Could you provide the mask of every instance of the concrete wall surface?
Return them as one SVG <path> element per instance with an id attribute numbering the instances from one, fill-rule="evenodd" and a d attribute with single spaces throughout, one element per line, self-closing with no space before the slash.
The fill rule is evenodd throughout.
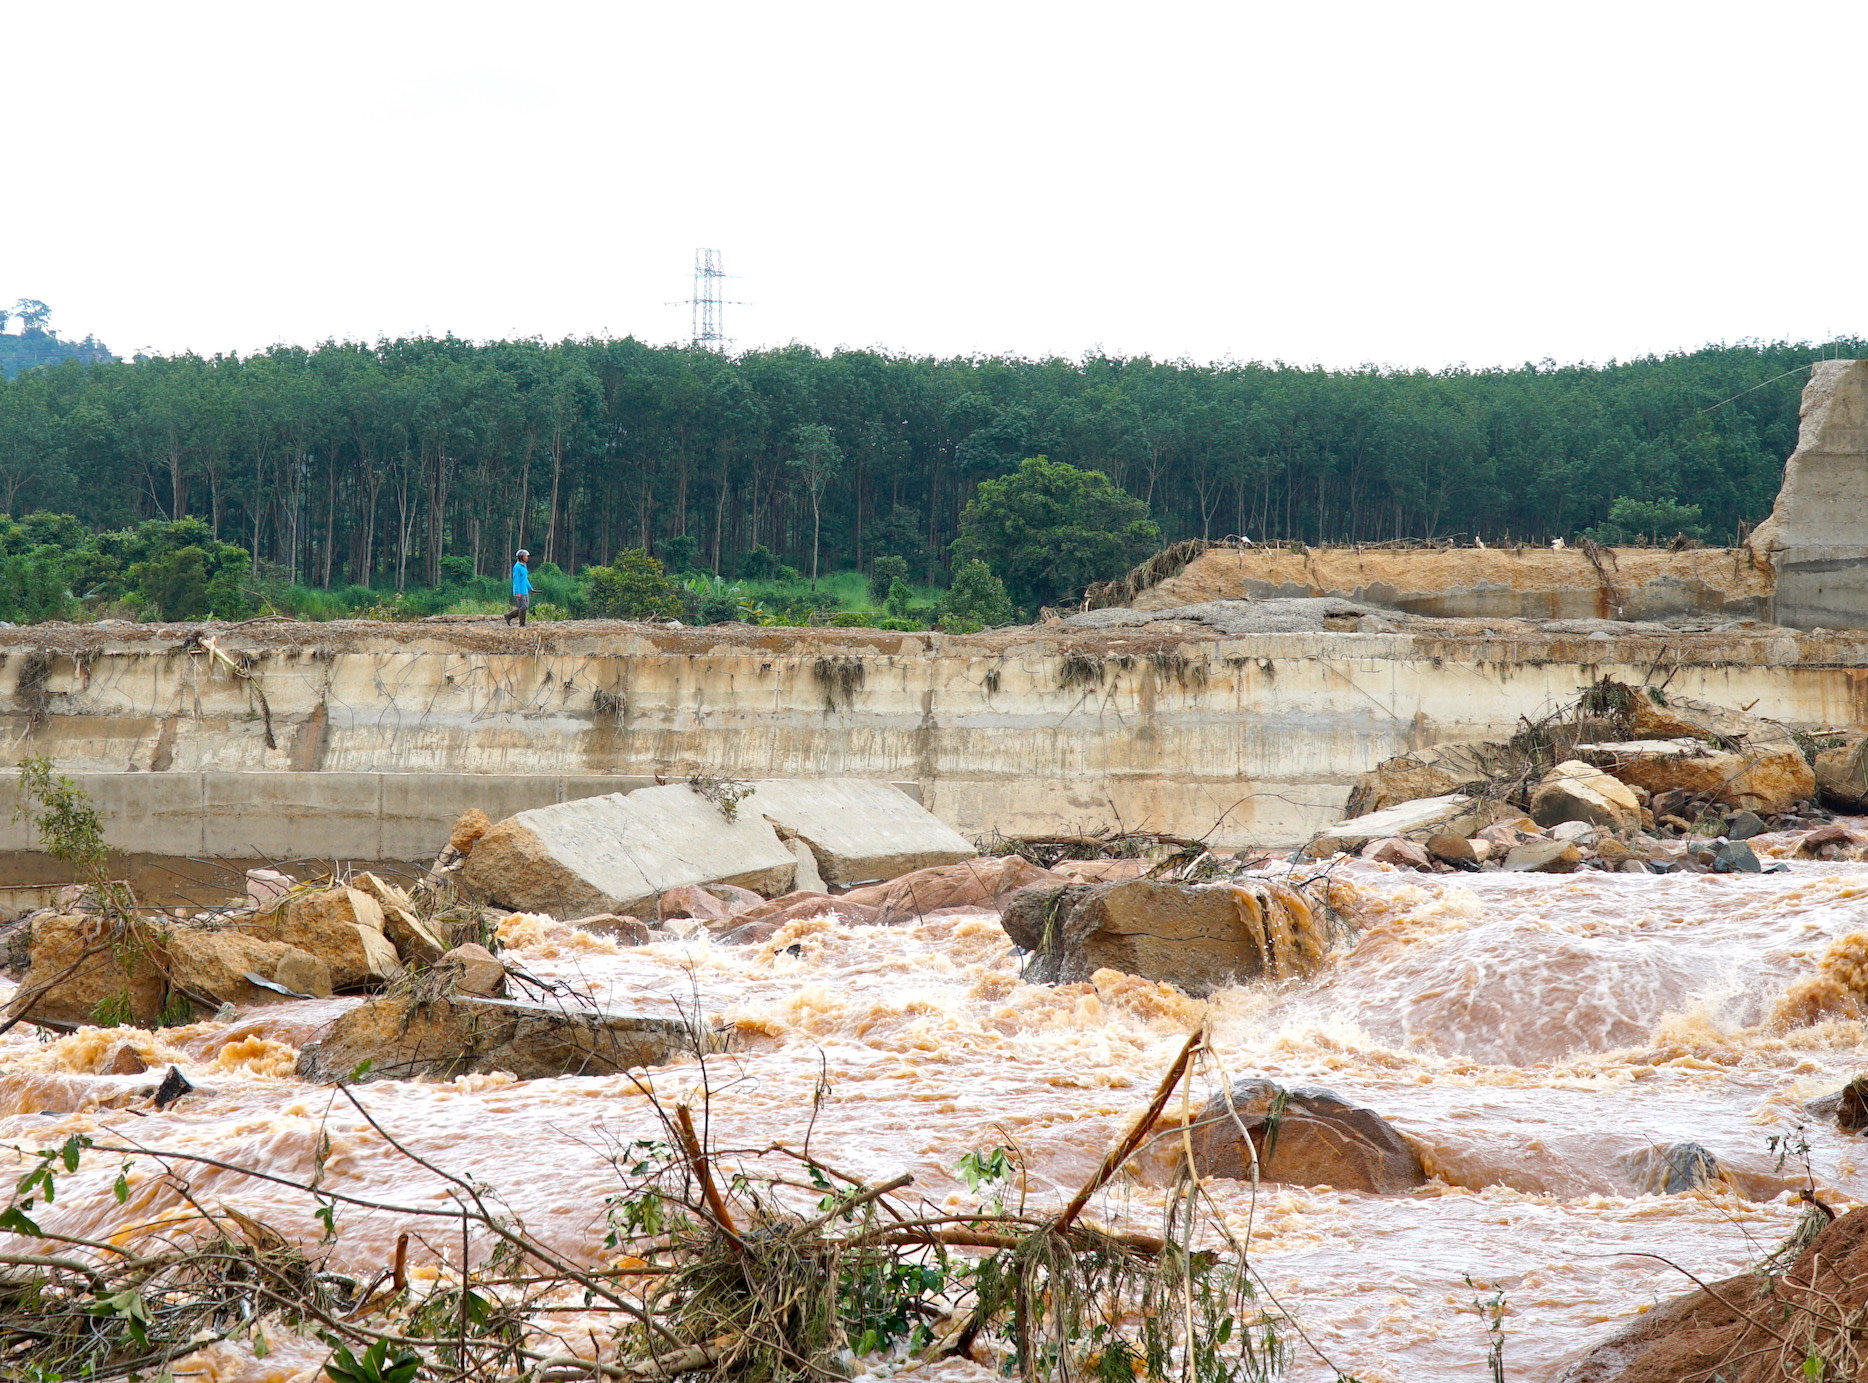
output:
<path id="1" fill-rule="evenodd" d="M 1166 620 L 1134 631 L 1078 631 L 1052 625 L 964 637 L 854 630 L 684 629 L 583 621 L 501 633 L 482 626 L 261 625 L 214 634 L 240 670 L 198 654 L 200 626 L 53 627 L 0 631 L 0 724 L 12 761 L 43 754 L 95 792 L 119 849 L 159 853 L 419 859 L 438 846 L 458 811 L 476 805 L 496 817 L 553 800 L 701 773 L 737 778 L 850 777 L 913 783 L 927 807 L 968 836 L 1146 827 L 1238 844 L 1288 844 L 1337 817 L 1354 777 L 1385 756 L 1443 740 L 1505 736 L 1605 674 L 1807 725 L 1868 727 L 1868 635 L 1818 636 L 1768 628 L 1717 633 L 1563 634 L 1422 621 L 1412 633 L 1270 634 L 1230 639 Z M 4 844 L 31 847 L 16 824 Z"/>

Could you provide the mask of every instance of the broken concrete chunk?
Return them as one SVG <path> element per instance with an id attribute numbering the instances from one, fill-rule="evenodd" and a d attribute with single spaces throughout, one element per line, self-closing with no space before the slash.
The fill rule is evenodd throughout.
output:
<path id="1" fill-rule="evenodd" d="M 469 1072 L 504 1071 L 521 1080 L 578 1075 L 606 1075 L 666 1063 L 703 1049 L 711 1039 L 680 1020 L 456 995 L 423 1003 L 407 995 L 371 1000 L 341 1016 L 301 1052 L 296 1074 L 308 1081 L 449 1078 Z"/>
<path id="2" fill-rule="evenodd" d="M 465 883 L 506 907 L 572 920 L 603 913 L 653 916 L 659 895 L 680 885 L 729 882 L 765 895 L 787 891 L 796 873 L 796 861 L 771 826 L 742 802 L 734 820 L 687 785 L 667 785 L 629 793 L 587 798 L 523 812 L 494 824 L 475 844 L 462 869 Z"/>
<path id="3" fill-rule="evenodd" d="M 1531 797 L 1531 818 L 1546 828 L 1571 821 L 1618 830 L 1637 830 L 1642 824 L 1641 805 L 1623 784 L 1609 774 L 1581 760 L 1568 760 L 1551 768 Z"/>
<path id="4" fill-rule="evenodd" d="M 1459 793 L 1471 794 L 1516 766 L 1522 756 L 1503 741 L 1463 741 L 1442 743 L 1384 760 L 1358 780 L 1345 806 L 1346 817 L 1352 819 L 1413 801 Z"/>
<path id="5" fill-rule="evenodd" d="M 1469 836 L 1502 816 L 1516 816 L 1516 812 L 1490 802 L 1475 800 L 1460 793 L 1408 802 L 1334 824 L 1320 832 L 1305 849 L 1314 859 L 1345 852 L 1356 853 L 1372 840 L 1394 837 L 1423 841 L 1436 835 Z"/>
<path id="6" fill-rule="evenodd" d="M 447 847 L 462 856 L 469 854 L 478 840 L 490 829 L 492 822 L 485 812 L 477 808 L 469 808 L 458 817 L 451 830 Z"/>
<path id="7" fill-rule="evenodd" d="M 908 872 L 972 859 L 978 853 L 972 844 L 899 789 L 886 782 L 861 779 L 778 779 L 757 781 L 738 809 L 740 816 L 758 815 L 808 844 L 823 882 L 837 886 L 897 877 Z M 796 887 L 809 887 L 809 880 L 799 879 Z"/>
<path id="8" fill-rule="evenodd" d="M 1427 1182 L 1419 1156 L 1383 1117 L 1321 1088 L 1303 1087 L 1287 1091 L 1268 1080 L 1247 1077 L 1208 1101 L 1191 1127 L 1191 1157 L 1196 1174 L 1251 1181 L 1256 1161 L 1257 1180 L 1395 1195 Z"/>
<path id="9" fill-rule="evenodd" d="M 264 907 L 273 900 L 285 895 L 297 882 L 292 876 L 270 869 L 254 869 L 246 871 L 246 894 L 248 906 L 256 908 Z"/>
<path id="10" fill-rule="evenodd" d="M 1307 975 L 1321 965 L 1328 949 L 1327 926 L 1301 894 L 1279 883 L 1259 879 L 1233 884 L 1189 885 L 1141 879 L 1110 884 L 1045 886 L 1020 891 L 1005 910 L 1001 925 L 1013 942 L 1032 953 L 1024 977 L 1039 984 L 1087 981 L 1099 969 L 1113 969 L 1174 985 L 1197 998 L 1236 983 Z"/>

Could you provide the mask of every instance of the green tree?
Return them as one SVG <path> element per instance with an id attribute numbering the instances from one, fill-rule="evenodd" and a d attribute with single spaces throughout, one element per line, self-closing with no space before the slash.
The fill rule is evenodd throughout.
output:
<path id="1" fill-rule="evenodd" d="M 820 565 L 823 493 L 830 480 L 842 468 L 843 454 L 834 439 L 830 428 L 822 424 L 803 424 L 794 429 L 793 454 L 788 464 L 802 477 L 810 497 L 813 517 L 811 589 L 817 590 Z"/>
<path id="2" fill-rule="evenodd" d="M 897 619 L 905 619 L 914 602 L 914 592 L 906 581 L 899 578 L 893 581 L 885 599 L 885 606 L 890 616 Z"/>
<path id="3" fill-rule="evenodd" d="M 666 576 L 661 562 L 640 549 L 630 549 L 618 554 L 610 567 L 598 567 L 590 570 L 587 608 L 593 616 L 628 620 L 679 619 L 686 609 L 676 584 Z"/>
<path id="4" fill-rule="evenodd" d="M 1040 456 L 1023 460 L 1015 473 L 982 483 L 962 515 L 954 554 L 963 559 L 984 560 L 1001 579 L 1014 599 L 1026 608 L 1068 598 L 1093 581 L 1113 578 L 1162 546 L 1161 533 L 1143 502 L 1119 489 L 1101 472 L 1084 470 Z"/>
<path id="5" fill-rule="evenodd" d="M 941 605 L 943 628 L 956 633 L 975 632 L 980 629 L 1015 622 L 1016 614 L 1004 584 L 983 561 L 973 559 L 965 562 L 957 569 L 953 583 Z"/>
<path id="6" fill-rule="evenodd" d="M 29 552 L 10 554 L 0 559 L 0 617 L 13 624 L 29 624 L 69 617 L 74 603 L 67 588 L 64 552 L 53 546 L 40 546 Z"/>
<path id="7" fill-rule="evenodd" d="M 1683 505 L 1669 497 L 1647 502 L 1620 495 L 1612 503 L 1606 523 L 1583 532 L 1597 542 L 1615 544 L 1637 539 L 1647 542 L 1665 542 L 1679 535 L 1693 539 L 1703 538 L 1706 530 L 1699 522 L 1702 511 L 1698 505 Z"/>
<path id="8" fill-rule="evenodd" d="M 886 602 L 896 582 L 905 580 L 909 574 L 909 563 L 903 556 L 885 555 L 876 558 L 871 568 L 869 583 L 870 598 L 875 605 L 880 606 Z"/>
<path id="9" fill-rule="evenodd" d="M 672 573 L 680 573 L 693 570 L 698 562 L 699 541 L 690 535 L 679 535 L 661 541 L 661 559 L 666 570 Z"/>

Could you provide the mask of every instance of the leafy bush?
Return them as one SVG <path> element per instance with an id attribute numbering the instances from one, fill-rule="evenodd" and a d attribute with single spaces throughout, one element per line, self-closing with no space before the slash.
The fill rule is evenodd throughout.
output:
<path id="1" fill-rule="evenodd" d="M 620 552 L 610 567 L 588 568 L 586 604 L 590 613 L 600 617 L 636 620 L 681 618 L 685 612 L 680 588 L 666 576 L 661 562 L 638 548 Z"/>
<path id="2" fill-rule="evenodd" d="M 56 547 L 45 544 L 27 553 L 15 553 L 0 559 L 0 618 L 14 624 L 27 624 L 70 617 L 76 603 L 70 595 L 65 575 L 65 554 Z"/>
<path id="3" fill-rule="evenodd" d="M 678 574 L 693 570 L 698 562 L 699 541 L 690 535 L 679 535 L 665 540 L 660 544 L 660 558 L 667 572 Z"/>
<path id="4" fill-rule="evenodd" d="M 1012 623 L 1016 615 L 1004 584 L 983 561 L 975 559 L 965 562 L 956 573 L 952 586 L 942 607 L 942 624 L 945 629 L 958 633 L 976 632 L 982 628 Z"/>
<path id="5" fill-rule="evenodd" d="M 779 568 L 777 557 L 763 544 L 755 544 L 741 559 L 739 566 L 739 575 L 744 580 L 764 582 L 774 579 Z"/>
<path id="6" fill-rule="evenodd" d="M 872 600 L 879 606 L 885 603 L 894 584 L 899 581 L 905 581 L 909 573 L 909 563 L 902 556 L 886 555 L 875 559 L 871 570 L 869 588 Z"/>

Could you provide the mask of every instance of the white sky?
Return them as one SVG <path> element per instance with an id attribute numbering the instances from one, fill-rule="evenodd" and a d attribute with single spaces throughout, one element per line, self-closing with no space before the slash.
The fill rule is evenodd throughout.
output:
<path id="1" fill-rule="evenodd" d="M 711 3 L 250 0 L 0 0 L 10 115 L 0 169 L 0 299 L 43 298 L 64 335 L 94 331 L 115 350 L 224 350 L 423 331 L 483 336 L 630 333 L 657 342 L 684 338 L 694 248 L 719 247 L 732 274 L 728 328 L 739 344 L 878 345 L 911 352 L 1123 353 L 1434 366 L 1607 358 L 1744 338 L 1817 338 L 1868 330 L 1860 101 L 1868 12 L 1861 0 L 1768 5 L 1717 0 L 1221 3 L 1198 0 Z"/>

